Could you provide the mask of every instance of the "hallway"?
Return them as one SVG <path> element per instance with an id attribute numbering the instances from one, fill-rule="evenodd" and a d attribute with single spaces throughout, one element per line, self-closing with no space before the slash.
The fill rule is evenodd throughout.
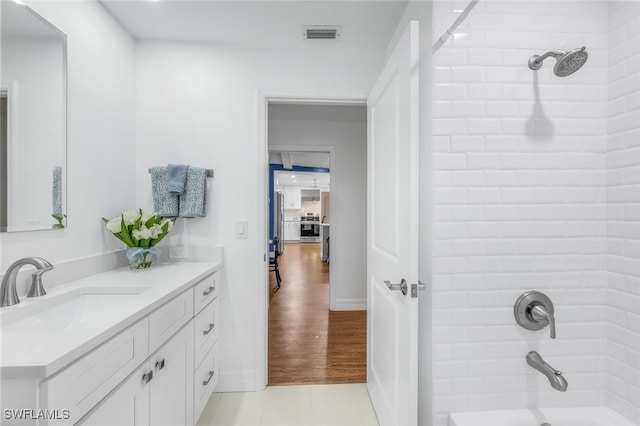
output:
<path id="1" fill-rule="evenodd" d="M 279 261 L 282 278 L 281 288 L 277 289 L 274 273 L 270 273 L 270 283 L 268 385 L 366 383 L 366 311 L 329 311 L 329 264 L 321 261 L 319 255 L 319 243 L 294 243 L 287 244 Z"/>

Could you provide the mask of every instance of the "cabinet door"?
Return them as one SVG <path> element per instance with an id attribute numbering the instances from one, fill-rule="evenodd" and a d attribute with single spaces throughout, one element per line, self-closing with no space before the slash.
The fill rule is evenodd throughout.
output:
<path id="1" fill-rule="evenodd" d="M 292 194 L 291 187 L 289 186 L 285 186 L 283 191 L 284 197 L 284 207 L 288 209 L 293 207 L 292 198 Z"/>
<path id="2" fill-rule="evenodd" d="M 81 420 L 77 425 L 84 426 L 111 426 L 115 425 L 124 426 L 135 426 L 150 425 L 149 420 L 149 387 L 150 383 L 146 384 L 143 375 L 149 372 L 149 368 L 146 362 L 137 370 L 118 388 L 109 395 Z"/>
<path id="3" fill-rule="evenodd" d="M 301 207 L 301 187 L 291 187 L 291 191 L 292 207 L 290 208 L 296 209 L 300 209 Z"/>
<path id="4" fill-rule="evenodd" d="M 295 223 L 293 224 L 292 225 L 292 238 L 290 238 L 294 241 L 300 241 L 301 234 L 300 225 L 296 223 Z"/>
<path id="5" fill-rule="evenodd" d="M 193 319 L 175 335 L 151 357 L 150 366 L 153 370 L 154 376 L 150 384 L 150 424 L 154 426 L 159 425 L 175 426 L 184 425 L 193 425 L 193 404 L 194 338 Z"/>
<path id="6" fill-rule="evenodd" d="M 291 240 L 291 223 L 289 222 L 285 222 L 284 229 L 284 240 Z"/>

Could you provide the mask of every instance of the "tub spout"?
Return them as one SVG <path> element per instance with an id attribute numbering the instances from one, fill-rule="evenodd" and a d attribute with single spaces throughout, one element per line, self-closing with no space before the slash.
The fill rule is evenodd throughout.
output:
<path id="1" fill-rule="evenodd" d="M 536 351 L 532 351 L 527 354 L 526 359 L 527 363 L 534 368 L 539 371 L 547 377 L 552 387 L 558 391 L 565 392 L 568 386 L 567 382 L 560 371 L 556 370 L 546 363 L 540 355 Z"/>

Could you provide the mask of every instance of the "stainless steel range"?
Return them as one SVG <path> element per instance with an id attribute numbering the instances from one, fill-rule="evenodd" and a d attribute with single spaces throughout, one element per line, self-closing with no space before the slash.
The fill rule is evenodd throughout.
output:
<path id="1" fill-rule="evenodd" d="M 320 224 L 319 215 L 315 213 L 307 213 L 302 215 L 300 219 L 300 238 L 301 242 L 320 242 Z"/>

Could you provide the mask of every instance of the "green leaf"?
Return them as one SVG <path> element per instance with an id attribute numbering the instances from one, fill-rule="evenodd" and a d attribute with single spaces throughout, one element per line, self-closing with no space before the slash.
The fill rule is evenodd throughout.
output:
<path id="1" fill-rule="evenodd" d="M 121 217 L 121 230 L 120 234 L 124 242 L 130 247 L 137 247 L 136 243 L 131 236 L 129 232 L 128 228 L 125 224 L 124 218 L 122 214 Z"/>
<path id="2" fill-rule="evenodd" d="M 120 233 L 114 233 L 116 234 L 111 234 L 115 237 L 124 243 L 127 244 L 125 240 L 122 237 Z"/>
<path id="3" fill-rule="evenodd" d="M 145 225 L 147 228 L 151 228 L 154 224 L 158 223 L 157 220 L 158 220 L 158 216 L 154 214 L 154 215 L 149 218 L 145 223 Z"/>
<path id="4" fill-rule="evenodd" d="M 134 225 L 133 224 L 133 229 L 138 230 L 140 230 L 141 219 L 141 215 L 136 221 Z"/>

